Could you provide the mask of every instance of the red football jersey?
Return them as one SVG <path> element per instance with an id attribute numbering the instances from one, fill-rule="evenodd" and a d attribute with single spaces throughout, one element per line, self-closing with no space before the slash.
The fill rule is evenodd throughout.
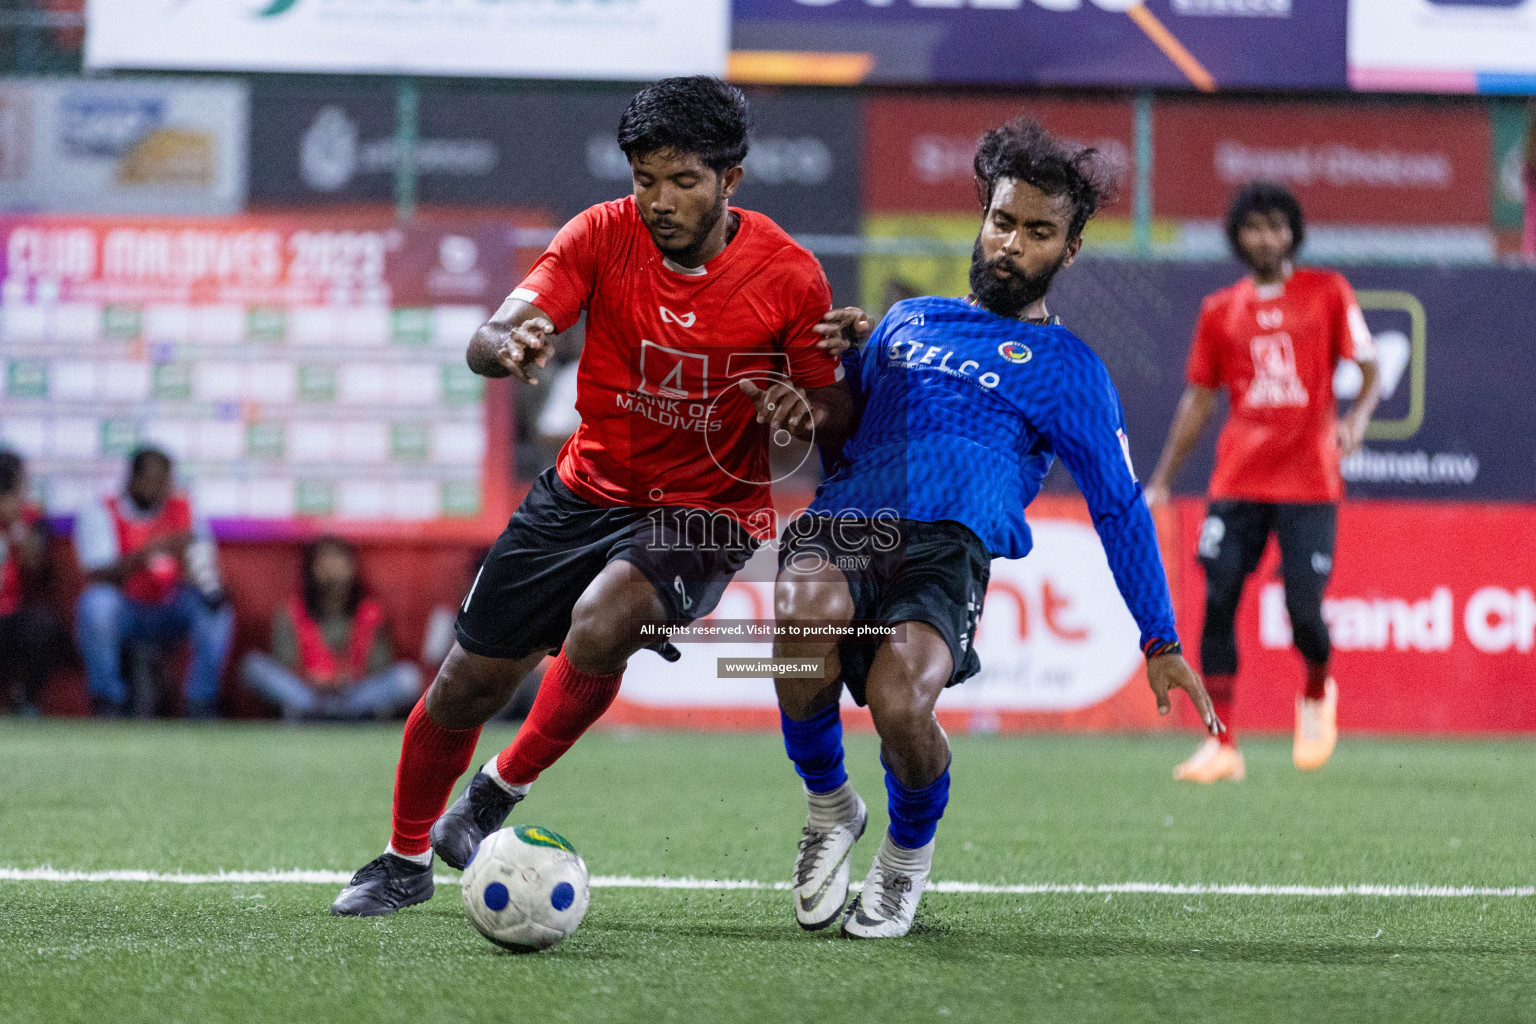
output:
<path id="1" fill-rule="evenodd" d="M 1343 359 L 1374 358 L 1374 345 L 1349 283 L 1337 272 L 1298 268 L 1281 284 L 1258 287 L 1249 277 L 1208 297 L 1202 306 L 1187 367 L 1188 381 L 1207 388 L 1227 387 L 1231 411 L 1218 440 L 1215 469 L 1210 482 L 1210 497 L 1284 503 L 1338 502 L 1344 493 L 1335 425 L 1337 413 L 1332 381 L 1337 363 Z"/>
<path id="2" fill-rule="evenodd" d="M 538 306 L 564 331 L 587 309 L 585 343 L 578 368 L 576 407 L 582 422 L 558 455 L 557 474 L 575 494 L 598 505 L 674 505 L 732 512 L 759 538 L 773 535 L 767 430 L 755 422 L 755 408 L 736 383 L 745 377 L 762 387 L 786 378 L 804 389 L 830 385 L 842 375 L 839 361 L 815 345 L 820 338 L 810 330 L 831 307 L 831 291 L 818 261 L 766 216 L 739 208 L 740 228 L 722 253 L 700 268 L 686 269 L 664 258 L 651 240 L 632 196 L 591 207 L 565 225 L 513 295 Z"/>

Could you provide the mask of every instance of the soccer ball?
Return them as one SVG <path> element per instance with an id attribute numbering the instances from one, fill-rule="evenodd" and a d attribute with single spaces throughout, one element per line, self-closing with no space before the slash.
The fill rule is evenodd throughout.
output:
<path id="1" fill-rule="evenodd" d="M 589 904 L 589 880 L 586 865 L 567 840 L 551 830 L 528 825 L 519 825 L 487 835 L 473 854 L 462 876 L 462 898 L 470 923 L 490 941 L 513 952 L 536 952 L 554 946 L 578 928 Z"/>

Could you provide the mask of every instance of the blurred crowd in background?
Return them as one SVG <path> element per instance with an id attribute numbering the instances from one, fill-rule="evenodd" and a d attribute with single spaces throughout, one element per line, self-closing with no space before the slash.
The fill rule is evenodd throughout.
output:
<path id="1" fill-rule="evenodd" d="M 70 545 L 50 535 L 49 520 L 27 498 L 26 462 L 13 452 L 0 449 L 0 713 L 40 716 L 43 693 L 63 672 L 66 687 L 83 685 L 88 712 L 97 718 L 222 717 L 221 687 L 230 667 L 235 611 L 220 570 L 218 546 L 210 529 L 175 482 L 175 461 L 161 450 L 145 447 L 129 455 L 122 490 L 76 516 Z M 298 583 L 272 613 L 268 636 L 240 659 L 232 678 L 242 691 L 261 700 L 260 708 L 287 721 L 367 721 L 403 716 L 423 692 L 424 667 L 434 672 L 451 647 L 454 608 L 433 607 L 422 636 L 399 642 L 384 607 L 361 572 L 356 545 L 340 536 L 325 535 L 301 545 Z M 530 702 L 537 680 L 508 707 L 513 712 Z M 73 602 L 61 580 L 76 579 Z M 483 551 L 463 575 L 471 578 Z"/>

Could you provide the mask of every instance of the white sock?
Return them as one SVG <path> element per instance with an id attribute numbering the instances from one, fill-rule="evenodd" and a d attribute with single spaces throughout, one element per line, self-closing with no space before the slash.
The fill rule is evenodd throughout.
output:
<path id="1" fill-rule="evenodd" d="M 859 798 L 850 780 L 835 790 L 825 793 L 815 793 L 807 789 L 806 794 L 809 808 L 808 823 L 813 828 L 830 829 L 840 824 L 851 822 L 857 817 Z"/>
<path id="2" fill-rule="evenodd" d="M 386 847 L 385 852 L 424 867 L 432 865 L 433 853 L 430 848 L 421 854 L 409 854 L 398 852 L 391 844 Z"/>
<path id="3" fill-rule="evenodd" d="M 510 794 L 520 799 L 526 797 L 532 784 L 513 785 L 500 776 L 497 766 L 497 758 L 495 756 L 480 770 Z"/>
<path id="4" fill-rule="evenodd" d="M 899 846 L 891 837 L 888 830 L 884 835 L 876 858 L 885 866 L 897 871 L 910 874 L 926 874 L 930 871 L 936 842 L 936 838 L 918 849 L 909 849 Z"/>

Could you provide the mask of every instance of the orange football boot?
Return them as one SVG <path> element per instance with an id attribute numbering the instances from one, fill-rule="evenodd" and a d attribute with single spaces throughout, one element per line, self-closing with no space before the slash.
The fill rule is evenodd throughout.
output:
<path id="1" fill-rule="evenodd" d="M 1331 676 L 1325 682 L 1325 695 L 1320 699 L 1310 699 L 1299 695 L 1296 700 L 1296 721 L 1293 745 L 1293 763 L 1300 770 L 1314 770 L 1323 766 L 1331 756 L 1337 741 L 1336 713 L 1337 709 L 1337 684 Z"/>
<path id="2" fill-rule="evenodd" d="M 1208 784 L 1222 780 L 1241 781 L 1245 778 L 1245 764 L 1243 756 L 1234 744 L 1223 744 L 1215 736 L 1205 740 L 1192 757 L 1174 769 L 1174 779 Z"/>

